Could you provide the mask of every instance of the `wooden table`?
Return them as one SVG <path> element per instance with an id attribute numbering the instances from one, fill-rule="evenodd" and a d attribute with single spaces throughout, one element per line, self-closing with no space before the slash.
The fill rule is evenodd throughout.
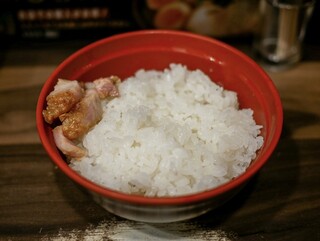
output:
<path id="1" fill-rule="evenodd" d="M 0 58 L 0 227 L 0 240 L 255 240 L 320 240 L 320 90 L 320 58 L 307 58 L 294 68 L 283 72 L 269 73 L 279 90 L 283 102 L 284 112 L 284 127 L 281 139 L 270 160 L 253 180 L 234 198 L 220 208 L 193 220 L 171 224 L 153 225 L 124 220 L 109 213 L 96 204 L 87 193 L 65 176 L 54 166 L 43 149 L 37 136 L 35 120 L 35 109 L 37 97 L 44 82 L 51 72 L 63 59 L 86 43 L 63 42 L 34 45 L 26 44 L 2 47 Z M 309 51 L 309 57 L 320 51 L 318 47 Z"/>

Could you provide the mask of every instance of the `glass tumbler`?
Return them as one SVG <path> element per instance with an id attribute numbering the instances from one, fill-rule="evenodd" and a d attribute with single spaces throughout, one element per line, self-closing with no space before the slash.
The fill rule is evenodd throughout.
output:
<path id="1" fill-rule="evenodd" d="M 304 38 L 307 25 L 313 11 L 315 0 L 262 0 L 260 5 L 261 19 L 260 27 L 256 34 L 254 41 L 254 49 L 258 64 L 259 63 L 264 67 L 272 71 L 282 70 L 290 67 L 300 61 L 302 54 L 302 45 Z"/>

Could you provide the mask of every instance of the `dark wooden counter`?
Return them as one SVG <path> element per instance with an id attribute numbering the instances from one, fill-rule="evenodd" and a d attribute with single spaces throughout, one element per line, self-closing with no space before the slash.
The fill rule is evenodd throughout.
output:
<path id="1" fill-rule="evenodd" d="M 37 98 L 43 83 L 56 66 L 71 53 L 81 47 L 82 43 L 53 43 L 39 45 L 2 49 L 0 59 L 0 240 L 154 240 L 282 240 L 320 240 L 320 81 L 320 59 L 307 58 L 294 68 L 282 72 L 270 74 L 280 92 L 284 109 L 284 127 L 281 139 L 270 160 L 248 185 L 233 199 L 221 207 L 196 219 L 181 223 L 154 225 L 129 221 L 113 216 L 96 204 L 87 193 L 56 169 L 43 149 L 37 136 L 35 120 L 35 109 Z M 315 48 L 316 52 L 319 57 L 319 48 Z"/>

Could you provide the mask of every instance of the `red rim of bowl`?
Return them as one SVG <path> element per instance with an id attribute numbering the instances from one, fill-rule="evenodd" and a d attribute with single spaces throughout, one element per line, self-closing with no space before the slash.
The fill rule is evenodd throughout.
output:
<path id="1" fill-rule="evenodd" d="M 165 34 L 191 37 L 212 43 L 226 49 L 236 55 L 240 57 L 251 64 L 268 83 L 270 90 L 275 98 L 274 101 L 277 108 L 276 113 L 277 118 L 276 122 L 277 126 L 272 139 L 269 144 L 269 148 L 259 157 L 259 161 L 252 163 L 245 173 L 224 184 L 212 189 L 198 193 L 180 196 L 170 197 L 149 197 L 127 194 L 101 186 L 83 177 L 79 174 L 71 169 L 67 164 L 55 150 L 46 136 L 45 129 L 45 123 L 42 116 L 42 112 L 46 96 L 50 89 L 50 85 L 49 81 L 45 82 L 39 96 L 36 111 L 36 120 L 39 137 L 46 151 L 55 164 L 70 178 L 77 183 L 86 188 L 105 197 L 129 203 L 143 205 L 182 205 L 188 203 L 193 203 L 212 198 L 240 186 L 250 179 L 253 175 L 257 173 L 266 162 L 273 152 L 279 140 L 282 131 L 283 113 L 280 97 L 274 84 L 270 78 L 258 64 L 245 54 L 235 48 L 215 39 L 193 33 L 170 30 L 139 30 L 115 35 L 99 40 L 88 45 L 77 51 L 64 60 L 54 71 L 49 77 L 48 80 L 52 78 L 62 69 L 80 55 L 95 47 L 118 39 L 125 38 L 136 35 Z"/>

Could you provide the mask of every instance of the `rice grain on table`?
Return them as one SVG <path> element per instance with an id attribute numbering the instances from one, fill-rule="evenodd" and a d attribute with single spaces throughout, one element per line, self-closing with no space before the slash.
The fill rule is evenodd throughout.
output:
<path id="1" fill-rule="evenodd" d="M 147 70 L 139 70 L 131 77 L 122 82 L 119 87 L 120 97 L 112 100 L 103 102 L 104 113 L 103 118 L 83 139 L 83 145 L 88 151 L 88 155 L 80 161 L 71 161 L 71 167 L 87 178 L 99 184 L 122 192 L 150 196 L 174 196 L 195 193 L 216 187 L 228 181 L 244 172 L 256 155 L 256 151 L 263 145 L 263 138 L 259 135 L 262 126 L 256 124 L 253 118 L 253 111 L 249 109 L 240 109 L 236 93 L 225 89 L 211 81 L 209 77 L 199 70 L 192 71 L 179 64 L 171 64 L 165 71 Z"/>

